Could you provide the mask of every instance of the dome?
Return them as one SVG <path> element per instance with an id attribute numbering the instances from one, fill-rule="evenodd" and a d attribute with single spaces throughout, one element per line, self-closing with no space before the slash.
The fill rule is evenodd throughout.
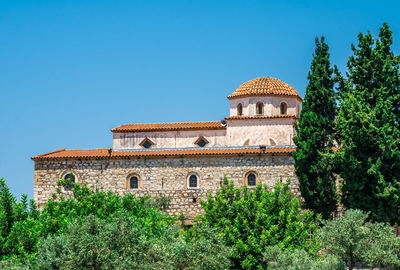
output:
<path id="1" fill-rule="evenodd" d="M 259 77 L 246 82 L 238 87 L 232 94 L 228 96 L 228 99 L 231 99 L 240 97 L 259 96 L 277 95 L 282 96 L 290 96 L 294 97 L 301 98 L 297 91 L 292 87 L 286 83 L 280 80 L 275 78 L 263 77 Z"/>

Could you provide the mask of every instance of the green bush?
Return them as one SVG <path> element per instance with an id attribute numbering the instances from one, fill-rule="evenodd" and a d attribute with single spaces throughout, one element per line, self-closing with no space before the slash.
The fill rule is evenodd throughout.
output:
<path id="1" fill-rule="evenodd" d="M 29 264 L 23 263 L 18 260 L 14 258 L 8 258 L 10 259 L 0 261 L 0 269 L 3 270 L 30 270 L 32 269 L 30 265 Z"/>
<path id="2" fill-rule="evenodd" d="M 386 269 L 400 269 L 400 238 L 396 237 L 391 226 L 381 223 L 373 223 L 367 222 L 368 214 L 359 210 L 347 210 L 343 216 L 331 221 L 327 221 L 321 231 L 318 237 L 325 248 L 327 253 L 340 257 L 345 262 L 349 264 L 349 269 L 353 269 L 356 263 L 361 263 L 365 266 L 371 268 L 380 266 Z"/>
<path id="3" fill-rule="evenodd" d="M 0 179 L 0 260 L 14 257 L 18 257 L 22 259 L 33 257 L 37 251 L 37 245 L 40 238 L 55 234 L 62 234 L 73 220 L 82 220 L 89 215 L 93 215 L 103 220 L 111 221 L 116 217 L 131 217 L 146 230 L 147 234 L 161 235 L 176 219 L 168 216 L 159 209 L 165 208 L 166 198 L 155 200 L 148 197 L 143 197 L 137 198 L 130 194 L 122 195 L 97 190 L 93 191 L 84 185 L 60 182 L 61 185 L 67 184 L 71 186 L 71 190 L 67 194 L 60 192 L 61 186 L 41 211 L 37 210 L 35 204 L 32 202 L 28 205 L 25 195 L 19 203 L 15 198 L 9 191 L 4 179 Z"/>
<path id="4" fill-rule="evenodd" d="M 303 248 L 310 251 L 316 248 L 315 242 L 310 240 L 310 235 L 316 230 L 317 225 L 311 212 L 303 211 L 300 207 L 299 199 L 292 195 L 288 184 L 282 185 L 276 185 L 271 192 L 266 185 L 259 185 L 253 190 L 246 188 L 235 188 L 233 184 L 225 178 L 220 189 L 215 196 L 208 196 L 207 200 L 201 202 L 205 212 L 200 218 L 202 224 L 198 224 L 194 227 L 204 226 L 205 225 L 216 229 L 218 233 L 233 250 L 232 260 L 233 262 L 233 269 L 266 269 L 262 264 L 262 254 L 267 247 L 276 245 L 283 249 L 290 249 Z"/>
<path id="5" fill-rule="evenodd" d="M 309 254 L 305 251 L 301 249 L 289 250 L 283 250 L 278 247 L 269 247 L 263 254 L 264 264 L 268 265 L 268 270 L 345 270 L 345 264 L 340 260 L 336 257 L 332 256 L 313 256 Z"/>
<path id="6" fill-rule="evenodd" d="M 135 219 L 124 217 L 109 222 L 90 216 L 82 221 L 75 221 L 69 226 L 64 234 L 51 236 L 41 242 L 36 263 L 38 270 L 59 269 L 91 269 L 96 270 L 121 269 L 134 269 L 143 270 L 158 269 L 173 270 L 177 269 L 188 270 L 207 270 L 228 269 L 230 261 L 226 253 L 229 251 L 215 235 L 210 238 L 203 238 L 193 242 L 188 241 L 180 234 L 175 226 L 170 226 L 157 236 L 149 234 L 146 229 Z"/>

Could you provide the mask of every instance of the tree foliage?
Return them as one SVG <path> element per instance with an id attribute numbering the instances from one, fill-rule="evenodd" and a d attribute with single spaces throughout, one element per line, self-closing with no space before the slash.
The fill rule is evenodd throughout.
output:
<path id="1" fill-rule="evenodd" d="M 17 201 L 14 195 L 12 195 L 4 179 L 0 179 L 0 258 L 6 258 L 11 255 L 23 255 L 28 250 L 33 250 L 38 238 L 38 233 L 33 225 L 38 218 L 39 212 L 33 200 L 28 203 L 27 196 L 23 195 L 20 202 Z"/>
<path id="2" fill-rule="evenodd" d="M 246 188 L 235 188 L 233 184 L 225 178 L 220 189 L 215 196 L 208 196 L 206 201 L 201 202 L 205 214 L 201 216 L 202 226 L 206 225 L 210 227 L 215 228 L 219 235 L 226 241 L 227 245 L 233 248 L 233 269 L 266 269 L 262 264 L 262 254 L 267 247 L 276 245 L 284 249 L 304 248 L 309 251 L 313 246 L 313 241 L 308 240 L 317 226 L 313 219 L 313 213 L 301 210 L 299 199 L 292 195 L 288 184 L 282 185 L 276 185 L 271 192 L 266 185 L 259 185 L 253 190 Z"/>
<path id="3" fill-rule="evenodd" d="M 137 219 L 127 218 L 117 218 L 110 222 L 102 220 L 93 216 L 89 216 L 81 221 L 75 221 L 70 224 L 64 234 L 51 236 L 41 242 L 35 269 L 42 270 L 54 269 L 117 270 L 131 269 L 146 270 L 158 269 L 163 270 L 211 270 L 228 269 L 230 263 L 228 254 L 229 250 L 214 233 L 211 238 L 202 238 L 194 242 L 188 241 L 180 234 L 175 226 L 170 226 L 164 230 L 156 237 L 148 232 Z"/>
<path id="4" fill-rule="evenodd" d="M 110 221 L 117 217 L 124 216 L 134 218 L 150 234 L 158 235 L 174 222 L 174 218 L 167 216 L 158 209 L 164 207 L 155 200 L 145 197 L 135 198 L 132 194 L 122 195 L 97 190 L 93 191 L 84 185 L 78 184 L 73 184 L 68 196 L 59 190 L 48 202 L 41 211 L 38 211 L 34 203 L 27 204 L 26 195 L 22 198 L 21 202 L 17 202 L 15 197 L 9 191 L 4 181 L 0 179 L 0 200 L 1 204 L 0 211 L 0 250 L 2 258 L 6 258 L 15 256 L 20 257 L 28 257 L 35 254 L 38 247 L 37 245 L 40 238 L 50 235 L 63 233 L 73 220 L 81 220 L 90 215 L 93 215 L 103 220 Z"/>
<path id="5" fill-rule="evenodd" d="M 347 78 L 341 80 L 340 95 L 340 109 L 338 114 L 337 123 L 341 147 L 340 158 L 342 164 L 340 174 L 343 179 L 342 198 L 345 208 L 355 208 L 370 212 L 371 218 L 376 221 L 387 222 L 392 224 L 400 223 L 399 209 L 400 205 L 400 58 L 391 51 L 392 39 L 392 33 L 388 25 L 384 24 L 379 33 L 379 38 L 374 39 L 371 33 L 359 34 L 357 47 L 352 45 L 353 54 L 348 61 L 348 69 Z"/>
<path id="6" fill-rule="evenodd" d="M 343 216 L 331 221 L 326 222 L 319 235 L 319 239 L 328 253 L 339 257 L 345 262 L 349 264 L 350 269 L 353 269 L 356 263 L 362 263 L 364 266 L 372 268 L 380 266 L 389 269 L 400 269 L 400 238 L 396 237 L 392 227 L 381 223 L 373 223 L 367 222 L 368 214 L 358 210 L 347 210 Z"/>
<path id="7" fill-rule="evenodd" d="M 278 247 L 269 247 L 263 254 L 263 258 L 264 264 L 268 265 L 268 270 L 346 270 L 345 264 L 341 260 L 334 256 L 329 255 L 327 256 L 315 255 L 311 255 L 302 249 L 288 250 L 283 250 Z"/>
<path id="8" fill-rule="evenodd" d="M 308 84 L 299 120 L 296 126 L 296 136 L 293 138 L 297 148 L 293 155 L 295 162 L 295 168 L 299 181 L 301 194 L 304 199 L 304 206 L 326 219 L 330 218 L 337 207 L 337 199 L 335 177 L 334 173 L 335 165 L 332 149 L 334 136 L 334 121 L 336 114 L 336 104 L 334 86 L 333 70 L 330 65 L 330 58 L 328 45 L 325 43 L 324 36 L 320 39 L 315 39 L 316 47 L 308 76 Z"/>

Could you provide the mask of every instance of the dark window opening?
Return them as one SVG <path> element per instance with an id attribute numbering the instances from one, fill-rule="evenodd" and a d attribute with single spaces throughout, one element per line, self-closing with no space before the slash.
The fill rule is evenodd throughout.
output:
<path id="1" fill-rule="evenodd" d="M 189 178 L 189 187 L 192 188 L 197 188 L 198 186 L 198 179 L 196 175 L 191 175 Z"/>
<path id="2" fill-rule="evenodd" d="M 201 147 L 204 147 L 207 143 L 205 140 L 201 139 L 197 144 Z"/>
<path id="3" fill-rule="evenodd" d="M 146 138 L 139 144 L 143 147 L 146 148 L 151 148 L 154 144 L 150 139 Z"/>
<path id="4" fill-rule="evenodd" d="M 280 114 L 285 115 L 283 114 L 287 114 L 287 104 L 285 103 L 281 103 L 280 106 Z"/>
<path id="5" fill-rule="evenodd" d="M 257 115 L 261 115 L 263 114 L 264 104 L 262 102 L 258 102 L 256 105 L 256 113 Z"/>
<path id="6" fill-rule="evenodd" d="M 64 178 L 66 180 L 71 181 L 69 182 L 74 183 L 76 179 L 75 175 L 72 173 L 67 173 Z"/>
<path id="7" fill-rule="evenodd" d="M 239 103 L 237 107 L 237 115 L 240 116 L 243 114 L 243 108 L 241 103 Z"/>
<path id="8" fill-rule="evenodd" d="M 147 141 L 143 143 L 143 147 L 145 148 L 149 148 L 153 145 L 148 141 Z"/>
<path id="9" fill-rule="evenodd" d="M 256 186 L 256 178 L 255 174 L 251 173 L 249 173 L 247 177 L 247 182 L 248 186 Z"/>
<path id="10" fill-rule="evenodd" d="M 204 147 L 210 142 L 202 136 L 201 136 L 196 140 L 195 144 L 199 146 L 200 147 Z"/>
<path id="11" fill-rule="evenodd" d="M 64 186 L 65 190 L 67 191 L 72 190 L 73 186 L 74 185 L 72 184 L 76 182 L 76 178 L 75 173 L 74 175 L 71 171 L 70 173 L 68 173 L 64 176 L 64 180 L 68 181 L 67 182 Z"/>
<path id="12" fill-rule="evenodd" d="M 139 182 L 138 184 L 139 181 L 137 177 L 135 176 L 133 177 L 131 177 L 130 180 L 130 189 L 138 189 L 138 186 Z"/>

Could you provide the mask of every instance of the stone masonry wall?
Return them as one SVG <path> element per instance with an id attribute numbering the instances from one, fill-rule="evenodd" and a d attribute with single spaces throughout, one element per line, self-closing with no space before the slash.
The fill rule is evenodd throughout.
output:
<path id="1" fill-rule="evenodd" d="M 199 203 L 200 199 L 204 199 L 209 192 L 214 193 L 219 187 L 224 174 L 238 186 L 245 185 L 245 175 L 251 171 L 256 174 L 258 183 L 262 183 L 272 186 L 277 182 L 292 179 L 291 185 L 294 192 L 298 194 L 298 182 L 294 172 L 293 159 L 290 155 L 264 155 L 259 156 L 213 157 L 170 158 L 148 159 L 128 159 L 108 160 L 93 159 L 43 160 L 35 161 L 34 184 L 34 197 L 39 206 L 46 202 L 56 190 L 57 180 L 61 178 L 68 172 L 73 172 L 78 177 L 77 182 L 84 183 L 93 188 L 97 187 L 113 191 L 120 194 L 133 193 L 139 196 L 145 195 L 158 196 L 167 196 L 171 198 L 171 205 L 167 211 L 170 215 L 183 213 L 187 219 L 192 219 L 197 214 L 202 213 Z M 199 189 L 189 189 L 187 182 L 189 173 L 196 173 L 199 177 Z M 128 181 L 133 174 L 139 177 L 139 190 L 128 189 Z"/>

